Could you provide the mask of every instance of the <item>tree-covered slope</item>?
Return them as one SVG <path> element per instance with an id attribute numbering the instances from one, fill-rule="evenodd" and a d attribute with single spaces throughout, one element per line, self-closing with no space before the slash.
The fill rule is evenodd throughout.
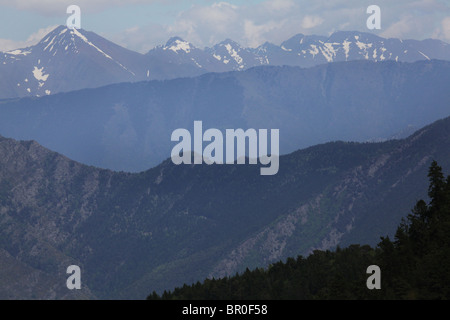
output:
<path id="1" fill-rule="evenodd" d="M 441 167 L 433 161 L 428 174 L 430 182 L 428 193 L 430 200 L 428 204 L 423 200 L 418 201 L 411 213 L 405 215 L 395 234 L 394 241 L 383 237 L 375 249 L 367 245 L 352 245 L 343 249 L 339 247 L 334 251 L 324 251 L 316 250 L 307 257 L 288 258 L 285 262 L 280 261 L 271 265 L 268 269 L 257 268 L 251 272 L 248 268 L 244 273 L 219 279 L 207 279 L 202 283 L 198 282 L 190 286 L 186 285 L 160 295 L 154 292 L 147 297 L 148 300 L 173 299 L 216 300 L 263 299 L 267 300 L 328 299 L 450 299 L 450 293 L 450 218 L 450 175 L 445 179 Z M 369 266 L 379 266 L 379 287 L 369 289 L 367 283 L 372 283 L 372 269 L 367 270 Z"/>
<path id="2" fill-rule="evenodd" d="M 13 259 L 27 270 L 36 270 L 51 276 L 62 294 L 54 294 L 53 298 L 60 298 L 65 293 L 66 269 L 69 264 L 79 264 L 82 271 L 82 283 L 98 298 L 143 298 L 154 289 L 158 292 L 210 276 L 223 277 L 248 268 L 263 267 L 290 256 L 305 255 L 316 249 L 332 249 L 338 244 L 359 243 L 376 244 L 380 235 L 393 234 L 401 218 L 414 202 L 426 196 L 426 171 L 433 158 L 445 167 L 450 167 L 450 117 L 425 128 L 404 140 L 370 144 L 335 142 L 300 150 L 280 158 L 280 172 L 274 176 L 260 176 L 259 165 L 175 165 L 169 160 L 150 170 L 135 174 L 109 171 L 83 165 L 43 148 L 35 142 L 20 142 L 0 137 L 0 247 L 6 260 Z M 37 287 L 17 286 L 13 296 L 25 298 L 37 293 Z M 6 273 L 1 277 L 2 287 L 21 282 Z"/>

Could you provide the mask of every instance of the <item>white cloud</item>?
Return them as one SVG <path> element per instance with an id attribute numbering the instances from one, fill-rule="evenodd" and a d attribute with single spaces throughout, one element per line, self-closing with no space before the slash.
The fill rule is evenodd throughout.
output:
<path id="1" fill-rule="evenodd" d="M 50 26 L 43 28 L 39 29 L 39 30 L 32 34 L 24 41 L 15 41 L 8 39 L 0 39 L 0 51 L 4 52 L 20 48 L 23 48 L 31 46 L 36 44 L 46 35 L 57 27 L 56 25 L 52 25 L 54 26 Z"/>
<path id="2" fill-rule="evenodd" d="M 189 9 L 179 14 L 178 19 L 171 25 L 167 27 L 167 31 L 171 36 L 178 35 L 200 46 L 208 45 L 223 40 L 228 37 L 231 38 L 237 34 L 235 32 L 240 29 L 241 23 L 240 8 L 234 5 L 224 2 L 220 2 L 207 6 L 194 5 Z"/>
<path id="3" fill-rule="evenodd" d="M 23 47 L 22 44 L 12 40 L 8 39 L 1 39 L 0 37 L 0 52 L 3 52 L 12 50 Z"/>
<path id="4" fill-rule="evenodd" d="M 302 25 L 301 23 L 302 28 L 306 29 L 310 29 L 318 26 L 322 24 L 324 21 L 325 20 L 318 16 L 305 16 L 302 21 Z"/>
<path id="5" fill-rule="evenodd" d="M 450 17 L 447 17 L 442 20 L 442 34 L 444 38 L 445 39 L 449 41 L 450 41 Z"/>
<path id="6" fill-rule="evenodd" d="M 147 52 L 159 44 L 165 43 L 168 39 L 167 30 L 163 27 L 159 25 L 155 24 L 151 24 L 143 27 L 137 26 L 132 27 L 125 30 L 119 33 L 111 35 L 102 33 L 101 35 L 106 38 L 122 46 L 135 51 L 143 53 Z"/>
<path id="7" fill-rule="evenodd" d="M 135 48 L 139 46 L 134 39 L 134 36 L 145 41 L 146 45 L 140 48 L 150 48 L 149 44 L 155 45 L 163 43 L 171 36 L 179 36 L 191 42 L 198 47 L 211 46 L 229 37 L 245 46 L 255 47 L 267 41 L 278 44 L 298 33 L 328 35 L 335 31 L 342 30 L 355 30 L 365 32 L 372 32 L 382 36 L 418 39 L 423 39 L 433 36 L 449 40 L 449 20 L 443 19 L 450 16 L 450 2 L 446 3 L 439 0 L 376 0 L 381 9 L 382 31 L 368 30 L 366 26 L 366 21 L 369 16 L 366 12 L 367 7 L 373 3 L 368 0 L 338 0 L 334 1 L 324 0 L 267 0 L 259 3 L 235 5 L 226 2 L 198 3 L 179 13 L 175 20 L 167 25 L 159 25 L 156 32 L 149 33 L 150 27 L 140 27 L 133 37 L 124 37 L 121 43 Z M 144 32 L 146 37 L 136 35 Z"/>
<path id="8" fill-rule="evenodd" d="M 263 4 L 270 10 L 279 11 L 286 11 L 291 9 L 295 7 L 295 1 L 291 0 L 271 0 L 273 1 L 268 1 Z"/>
<path id="9" fill-rule="evenodd" d="M 262 2 L 252 3 L 241 1 L 239 5 L 221 1 L 204 1 L 197 0 L 188 8 L 173 16 L 173 20 L 158 24 L 151 22 L 145 25 L 136 25 L 120 32 L 92 30 L 100 33 L 107 38 L 133 50 L 145 52 L 157 45 L 165 43 L 170 36 L 179 36 L 199 47 L 211 46 L 229 37 L 245 46 L 256 46 L 267 41 L 278 44 L 299 33 L 327 35 L 338 30 L 354 30 L 375 33 L 382 36 L 418 39 L 433 37 L 450 42 L 450 0 L 377 0 L 376 4 L 381 7 L 382 31 L 368 30 L 365 23 L 368 17 L 366 10 L 369 5 L 373 4 L 371 0 L 267 0 Z M 77 0 L 0 0 L 0 5 L 10 6 L 23 10 L 28 10 L 48 15 L 65 13 L 68 4 L 77 3 L 84 12 L 98 12 L 112 6 L 159 3 L 159 5 L 169 3 L 173 10 L 177 2 L 182 3 L 186 0 Z M 0 47 L 13 47 L 17 45 L 14 41 L 3 39 L 0 43 Z M 105 25 L 115 22 L 105 20 Z"/>
<path id="10" fill-rule="evenodd" d="M 139 4 L 149 4 L 163 1 L 153 0 L 75 0 L 77 1 L 71 0 L 0 0 L 0 6 L 6 6 L 15 8 L 20 10 L 31 11 L 35 13 L 39 13 L 46 16 L 59 16 L 65 13 L 68 6 L 74 4 L 78 5 L 81 8 L 82 12 L 88 12 L 90 13 L 102 11 L 112 6 Z"/>
<path id="11" fill-rule="evenodd" d="M 450 43 L 450 17 L 445 17 L 441 22 L 440 26 L 436 28 L 432 36 L 433 37 L 442 39 L 447 42 Z"/>
<path id="12" fill-rule="evenodd" d="M 285 21 L 278 22 L 272 21 L 263 24 L 257 25 L 253 21 L 245 20 L 244 23 L 245 40 L 246 40 L 244 44 L 250 47 L 256 47 L 266 41 L 267 34 L 271 32 L 281 30 Z"/>
<path id="13" fill-rule="evenodd" d="M 382 36 L 388 38 L 405 38 L 405 34 L 406 35 L 411 32 L 412 29 L 416 27 L 413 16 L 409 15 L 403 17 L 398 21 L 392 24 L 386 29 L 381 33 Z"/>

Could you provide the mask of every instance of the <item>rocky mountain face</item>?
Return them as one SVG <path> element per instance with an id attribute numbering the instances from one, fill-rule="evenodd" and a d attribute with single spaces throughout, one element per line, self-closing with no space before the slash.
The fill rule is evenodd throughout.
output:
<path id="1" fill-rule="evenodd" d="M 69 265 L 80 264 L 80 260 L 69 255 L 61 249 L 61 245 L 69 238 L 74 220 L 83 221 L 82 215 L 90 215 L 83 209 L 74 211 L 66 205 L 71 201 L 72 196 L 68 195 L 71 186 L 64 184 L 69 180 L 73 179 L 83 167 L 76 163 L 43 148 L 35 142 L 21 142 L 0 138 L 1 169 L 0 178 L 0 280 L 0 296 L 4 299 L 88 299 L 95 297 L 90 290 L 89 286 L 85 286 L 83 291 L 71 291 L 66 288 L 66 282 L 61 280 L 68 277 L 66 270 Z M 48 202 L 50 193 L 53 200 Z M 56 166 L 50 169 L 47 165 Z M 57 171 L 52 171 L 57 167 Z"/>
<path id="2" fill-rule="evenodd" d="M 215 127 L 223 132 L 227 129 L 280 129 L 280 152 L 284 154 L 313 145 L 337 140 L 350 141 L 376 141 L 397 136 L 411 128 L 420 128 L 436 120 L 449 116 L 450 92 L 450 62 L 434 60 L 411 63 L 355 61 L 322 65 L 306 69 L 295 67 L 259 67 L 240 72 L 212 73 L 192 78 L 134 83 L 125 83 L 38 98 L 25 98 L 0 102 L 0 134 L 6 137 L 23 140 L 35 140 L 44 146 L 83 163 L 109 169 L 138 172 L 157 165 L 169 157 L 175 144 L 171 139 L 172 131 L 183 127 L 192 133 L 194 121 L 199 120 L 203 121 L 204 130 Z"/>
<path id="3" fill-rule="evenodd" d="M 450 58 L 450 49 L 449 45 L 441 41 L 431 39 L 422 41 L 396 39 L 392 38 L 388 39 L 379 37 L 369 33 L 342 31 L 334 33 L 328 37 L 322 36 L 308 36 L 299 34 L 284 42 L 278 47 L 274 46 L 270 44 L 266 44 L 256 49 L 260 56 L 265 57 L 270 64 L 277 65 L 295 65 L 307 67 L 323 63 L 358 60 L 383 61 L 390 60 L 406 62 L 412 62 L 420 60 L 440 59 L 447 60 Z"/>
<path id="4" fill-rule="evenodd" d="M 232 40 L 228 39 L 210 48 L 201 49 L 178 37 L 171 38 L 165 45 L 157 46 L 146 54 L 142 54 L 125 49 L 92 32 L 81 29 L 69 29 L 64 26 L 59 26 L 43 38 L 36 46 L 0 53 L 0 99 L 30 96 L 42 96 L 86 88 L 98 87 L 114 83 L 172 79 L 182 77 L 191 77 L 210 72 L 242 71 L 252 67 L 267 65 L 278 66 L 284 65 L 306 67 L 332 62 L 359 60 L 380 61 L 389 60 L 407 62 L 436 59 L 450 60 L 450 46 L 442 41 L 429 39 L 423 41 L 392 39 L 384 39 L 369 33 L 353 32 L 336 32 L 329 37 L 297 35 L 279 45 L 266 43 L 257 48 L 245 48 Z"/>
<path id="5" fill-rule="evenodd" d="M 15 50 L 0 54 L 0 98 L 9 98 L 29 96 L 43 96 L 55 93 L 102 86 L 108 84 L 146 78 L 146 72 L 143 68 L 144 60 L 142 55 L 123 48 L 93 33 L 84 30 L 70 29 L 60 26 L 48 34 L 36 45 L 28 48 Z"/>
<path id="6" fill-rule="evenodd" d="M 77 293 L 89 298 L 143 298 L 154 290 L 159 291 L 202 279 L 207 276 L 222 276 L 232 274 L 246 267 L 263 266 L 287 257 L 307 253 L 316 248 L 327 249 L 351 243 L 376 244 L 383 235 L 391 235 L 400 221 L 418 199 L 426 197 L 427 175 L 428 166 L 434 158 L 444 168 L 450 168 L 450 117 L 422 129 L 406 139 L 377 143 L 329 143 L 298 151 L 280 158 L 280 172 L 274 176 L 259 176 L 259 165 L 175 165 L 169 160 L 150 170 L 136 174 L 115 172 L 82 165 L 41 147 L 37 143 L 0 138 L 0 257 L 1 273 L 0 297 L 5 298 L 73 298 L 65 286 L 67 276 L 64 272 L 69 264 L 78 264 L 82 271 L 82 289 Z"/>

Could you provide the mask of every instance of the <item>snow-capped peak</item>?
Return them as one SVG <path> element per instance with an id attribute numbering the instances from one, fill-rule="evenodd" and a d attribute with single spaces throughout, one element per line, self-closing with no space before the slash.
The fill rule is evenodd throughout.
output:
<path id="1" fill-rule="evenodd" d="M 169 39 L 169 40 L 163 48 L 163 50 L 170 50 L 176 53 L 182 52 L 186 53 L 190 53 L 193 48 L 194 50 L 194 46 L 193 46 L 188 42 L 178 37 L 174 37 Z"/>
<path id="2" fill-rule="evenodd" d="M 441 41 L 428 39 L 423 41 L 391 39 L 382 38 L 370 33 L 347 31 L 336 32 L 328 36 L 319 36 L 298 34 L 278 45 L 267 42 L 257 48 L 243 47 L 233 40 L 227 39 L 210 48 L 200 49 L 178 37 L 171 38 L 165 45 L 161 45 L 143 55 L 124 49 L 93 33 L 82 29 L 70 29 L 65 26 L 59 26 L 45 36 L 37 45 L 0 53 L 0 73 L 10 85 L 0 89 L 0 98 L 34 95 L 38 96 L 82 88 L 85 82 L 90 87 L 119 82 L 182 77 L 201 74 L 205 72 L 219 72 L 235 70 L 241 71 L 253 67 L 264 65 L 287 65 L 308 67 L 329 62 L 360 60 L 368 60 L 376 62 L 390 60 L 407 62 L 436 59 L 448 60 L 450 49 L 449 45 Z M 77 74 L 78 80 L 74 81 L 65 74 Z M 98 76 L 99 69 L 103 72 L 99 80 L 92 80 Z M 178 66 L 190 66 L 185 69 Z"/>
<path id="3" fill-rule="evenodd" d="M 240 49 L 241 47 L 238 43 L 230 39 L 227 39 L 221 42 L 217 45 L 214 47 L 222 47 L 220 46 L 230 47 L 230 46 L 236 49 Z"/>
<path id="4" fill-rule="evenodd" d="M 59 26 L 42 39 L 37 46 L 46 54 L 52 57 L 58 54 L 78 54 L 82 52 L 93 52 L 101 55 L 105 58 L 113 62 L 124 70 L 134 75 L 134 73 L 112 57 L 109 53 L 105 52 L 105 49 L 101 49 L 102 45 L 91 40 L 92 34 L 82 29 L 78 29 L 74 28 L 72 29 L 65 26 Z"/>
<path id="5" fill-rule="evenodd" d="M 58 52 L 68 52 L 79 53 L 80 47 L 83 45 L 88 45 L 107 58 L 112 59 L 109 55 L 102 50 L 96 45 L 88 39 L 88 33 L 81 29 L 70 29 L 65 26 L 60 26 L 56 28 L 42 39 L 37 46 L 42 48 L 42 51 L 55 55 Z"/>
<path id="6" fill-rule="evenodd" d="M 238 43 L 230 39 L 227 39 L 214 46 L 211 51 L 214 58 L 220 61 L 225 64 L 227 64 L 231 61 L 236 65 L 235 70 L 241 70 L 245 68 L 245 63 L 244 59 L 241 54 L 242 51 L 246 51 Z M 248 55 L 248 52 L 245 53 Z"/>

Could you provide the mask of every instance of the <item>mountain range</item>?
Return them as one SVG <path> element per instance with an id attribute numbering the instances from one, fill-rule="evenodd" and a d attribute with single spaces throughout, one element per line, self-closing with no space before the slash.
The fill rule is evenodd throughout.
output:
<path id="1" fill-rule="evenodd" d="M 450 166 L 450 117 L 423 128 L 406 139 L 375 143 L 356 143 L 334 142 L 303 149 L 280 158 L 280 172 L 274 176 L 260 176 L 258 167 L 248 165 L 204 165 L 176 166 L 169 160 L 150 170 L 135 174 L 116 172 L 83 165 L 44 148 L 35 142 L 0 138 L 0 298 L 73 298 L 65 287 L 67 276 L 64 271 L 70 263 L 81 266 L 82 282 L 81 298 L 143 298 L 154 289 L 158 292 L 211 276 L 220 277 L 257 266 L 264 266 L 290 256 L 305 255 L 315 249 L 327 249 L 352 243 L 377 244 L 381 235 L 392 235 L 397 225 L 418 199 L 426 199 L 427 171 L 433 158 L 445 168 Z"/>
<path id="2" fill-rule="evenodd" d="M 184 128 L 192 133 L 194 121 L 199 120 L 203 121 L 204 130 L 215 127 L 223 132 L 227 129 L 280 129 L 280 151 L 282 155 L 306 147 L 335 140 L 350 141 L 377 141 L 410 132 L 412 128 L 420 128 L 432 122 L 450 115 L 450 62 L 435 60 L 409 63 L 389 61 L 375 63 L 370 61 L 354 61 L 325 64 L 309 68 L 263 66 L 241 71 L 210 73 L 195 77 L 170 80 L 115 84 L 99 88 L 56 94 L 39 98 L 33 97 L 0 101 L 0 134 L 6 137 L 22 140 L 34 140 L 50 149 L 63 154 L 74 160 L 99 167 L 130 172 L 142 171 L 159 164 L 170 156 L 175 143 L 170 140 L 173 130 Z"/>
<path id="3" fill-rule="evenodd" d="M 126 49 L 92 32 L 58 26 L 34 46 L 0 53 L 0 299 L 144 299 L 151 291 L 159 292 L 209 277 L 225 277 L 249 268 L 264 267 L 285 258 L 356 243 L 375 245 L 381 235 L 393 235 L 396 227 L 419 199 L 426 199 L 427 173 L 430 164 L 434 159 L 444 168 L 450 168 L 450 46 L 442 41 L 387 39 L 363 32 L 337 32 L 329 36 L 297 35 L 278 45 L 266 43 L 256 48 L 244 48 L 230 38 L 210 48 L 201 49 L 177 36 L 143 54 Z M 194 121 L 202 121 L 204 129 L 279 129 L 281 154 L 278 174 L 261 177 L 259 165 L 175 165 L 169 158 L 175 143 L 170 140 L 173 130 L 184 128 L 192 132 Z M 69 291 L 66 286 L 67 267 L 74 264 L 81 267 L 82 290 Z"/>
<path id="4" fill-rule="evenodd" d="M 47 35 L 35 46 L 0 53 L 0 99 L 31 96 L 42 96 L 81 89 L 98 87 L 114 83 L 150 80 L 162 80 L 196 76 L 210 72 L 242 71 L 252 67 L 265 65 L 280 66 L 284 65 L 306 67 L 332 62 L 359 60 L 380 61 L 391 60 L 405 62 L 436 59 L 450 60 L 450 46 L 442 41 L 429 39 L 421 41 L 412 40 L 386 39 L 369 33 L 355 32 L 335 32 L 330 37 L 298 34 L 279 45 L 266 43 L 256 48 L 245 48 L 232 40 L 228 39 L 210 48 L 201 49 L 178 37 L 173 37 L 164 45 L 157 46 L 145 54 L 137 53 L 119 46 L 96 34 L 82 29 L 69 29 L 64 26 L 59 26 Z"/>

